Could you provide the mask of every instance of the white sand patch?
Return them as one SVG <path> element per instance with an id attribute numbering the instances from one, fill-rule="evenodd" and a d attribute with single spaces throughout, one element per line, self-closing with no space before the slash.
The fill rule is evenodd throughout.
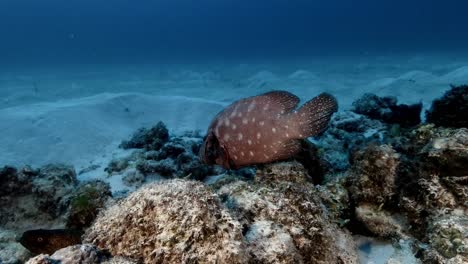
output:
<path id="1" fill-rule="evenodd" d="M 108 160 L 108 155 L 117 149 L 118 144 L 124 139 L 128 138 L 139 127 L 155 125 L 158 121 L 163 121 L 172 133 L 180 133 L 187 130 L 206 129 L 212 117 L 222 108 L 223 104 L 211 101 L 177 96 L 155 96 L 133 93 L 125 94 L 101 94 L 90 97 L 52 102 L 12 107 L 0 110 L 0 130 L 2 134 L 0 141 L 2 148 L 0 155 L 0 164 L 11 164 L 15 165 L 28 164 L 36 166 L 52 162 L 63 162 L 81 167 L 100 159 Z"/>

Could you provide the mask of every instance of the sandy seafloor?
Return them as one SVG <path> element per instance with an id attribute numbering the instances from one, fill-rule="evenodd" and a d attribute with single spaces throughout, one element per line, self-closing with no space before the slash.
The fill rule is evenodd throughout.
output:
<path id="1" fill-rule="evenodd" d="M 450 84 L 468 84 L 468 56 L 457 54 L 434 54 L 426 55 L 323 57 L 297 60 L 243 63 L 167 64 L 110 64 L 56 65 L 0 66 L 0 165 L 27 165 L 38 166 L 53 162 L 60 162 L 75 165 L 77 172 L 92 165 L 100 165 L 99 169 L 79 176 L 81 180 L 105 176 L 103 171 L 109 160 L 124 153 L 117 145 L 140 127 L 153 125 L 158 121 L 164 121 L 171 133 L 177 134 L 192 130 L 205 130 L 213 116 L 225 106 L 234 100 L 275 89 L 287 90 L 296 94 L 304 101 L 324 91 L 331 93 L 338 98 L 341 110 L 349 109 L 353 101 L 366 92 L 396 96 L 400 103 L 423 103 L 426 109 L 433 99 L 439 97 L 448 89 Z M 384 263 L 394 250 L 391 246 L 379 243 L 370 243 L 364 238 L 360 238 L 362 263 Z M 118 182 L 111 182 L 114 190 L 124 187 Z M 410 256 L 401 256 L 402 263 L 410 263 Z"/>

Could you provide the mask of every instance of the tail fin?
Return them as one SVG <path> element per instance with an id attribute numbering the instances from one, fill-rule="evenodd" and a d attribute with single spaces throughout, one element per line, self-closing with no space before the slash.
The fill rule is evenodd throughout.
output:
<path id="1" fill-rule="evenodd" d="M 337 101 L 333 96 L 327 93 L 323 93 L 318 96 L 305 103 L 298 111 L 294 113 L 291 121 L 295 124 L 296 138 L 305 138 L 317 135 L 323 132 L 327 127 L 329 121 L 332 115 L 338 110 L 338 106 Z"/>

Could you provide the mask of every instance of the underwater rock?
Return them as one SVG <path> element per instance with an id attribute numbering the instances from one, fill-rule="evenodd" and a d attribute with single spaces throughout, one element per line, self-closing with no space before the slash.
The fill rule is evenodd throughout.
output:
<path id="1" fill-rule="evenodd" d="M 135 132 L 131 139 L 128 141 L 123 141 L 120 146 L 125 149 L 134 148 L 150 150 L 159 150 L 169 139 L 169 135 L 168 131 L 166 127 L 163 122 L 158 122 L 155 126 L 149 129 L 145 128 L 142 128 Z"/>
<path id="2" fill-rule="evenodd" d="M 0 225 L 6 228 L 19 231 L 33 227 L 49 227 L 59 225 L 64 221 L 62 217 L 68 209 L 69 199 L 78 184 L 75 172 L 73 168 L 69 166 L 57 164 L 53 165 L 51 164 L 42 167 L 36 170 L 29 167 L 18 169 L 10 167 L 6 167 L 0 170 Z"/>
<path id="3" fill-rule="evenodd" d="M 29 167 L 25 167 L 19 171 L 16 167 L 6 166 L 0 169 L 0 197 L 6 197 L 11 195 L 15 195 L 15 196 L 31 192 L 32 184 L 31 177 L 36 176 L 38 172 Z"/>
<path id="4" fill-rule="evenodd" d="M 367 93 L 352 103 L 354 113 L 355 112 L 370 117 L 370 118 L 380 120 L 386 123 L 394 124 L 398 124 L 405 127 L 414 126 L 421 122 L 420 115 L 422 108 L 422 103 L 412 105 L 398 104 L 396 97 L 380 97 L 374 94 Z"/>
<path id="5" fill-rule="evenodd" d="M 201 163 L 198 157 L 198 153 L 202 140 L 199 136 L 195 137 L 188 137 L 189 134 L 169 138 L 160 144 L 157 149 L 153 148 L 147 148 L 135 150 L 128 156 L 121 158 L 112 160 L 104 170 L 110 175 L 123 175 L 125 184 L 129 186 L 138 187 L 149 179 L 161 177 L 168 178 L 186 178 L 198 180 L 202 180 L 207 176 L 214 175 L 221 172 L 218 168 Z M 164 125 L 161 122 L 156 127 Z"/>
<path id="6" fill-rule="evenodd" d="M 71 166 L 60 164 L 52 164 L 43 166 L 39 170 L 39 174 L 34 178 L 32 192 L 37 199 L 35 204 L 38 204 L 40 210 L 47 212 L 53 217 L 58 217 L 64 213 L 68 206 L 68 198 L 78 184 L 78 182 L 74 168 Z"/>
<path id="7" fill-rule="evenodd" d="M 133 186 L 137 188 L 141 187 L 144 184 L 145 180 L 145 176 L 139 171 L 135 169 L 132 169 L 125 172 L 122 178 L 123 183 L 128 186 Z"/>
<path id="8" fill-rule="evenodd" d="M 27 261 L 26 264 L 54 264 L 58 263 L 65 264 L 75 264 L 79 263 L 94 264 L 99 264 L 108 259 L 108 255 L 98 249 L 94 245 L 86 244 L 81 245 L 76 245 L 67 247 L 59 250 L 49 256 L 44 254 L 39 255 Z"/>
<path id="9" fill-rule="evenodd" d="M 463 213 L 459 216 L 451 214 L 438 217 L 432 220 L 428 230 L 429 242 L 440 254 L 446 258 L 453 258 L 459 254 L 468 260 L 468 217 Z"/>
<path id="10" fill-rule="evenodd" d="M 128 168 L 130 162 L 129 158 L 122 158 L 118 159 L 112 159 L 104 170 L 105 171 L 110 175 L 122 173 L 124 171 Z"/>
<path id="11" fill-rule="evenodd" d="M 289 162 L 282 162 L 266 164 L 257 168 L 256 173 L 254 180 L 255 182 L 266 183 L 272 183 L 285 181 L 290 182 L 299 183 L 299 184 L 308 182 L 311 183 L 312 179 L 307 173 L 305 169 L 302 164 L 296 161 Z"/>
<path id="12" fill-rule="evenodd" d="M 382 209 L 375 205 L 369 204 L 362 204 L 357 206 L 355 210 L 356 219 L 361 223 L 374 235 L 378 237 L 391 238 L 393 237 L 396 238 L 402 237 L 402 231 L 407 228 L 403 227 L 402 218 L 399 219 L 394 215 L 392 213 Z"/>
<path id="13" fill-rule="evenodd" d="M 218 192 L 225 205 L 236 217 L 243 226 L 248 251 L 252 258 L 251 262 L 264 263 L 358 263 L 354 244 L 350 235 L 329 221 L 324 211 L 317 193 L 312 184 L 283 181 L 268 184 L 250 183 L 238 181 L 219 188 Z"/>
<path id="14" fill-rule="evenodd" d="M 329 127 L 325 132 L 315 143 L 317 147 L 321 162 L 326 163 L 323 166 L 326 174 L 332 174 L 345 171 L 350 167 L 349 158 L 350 154 L 366 145 L 371 143 L 380 144 L 382 143 L 384 136 L 388 129 L 387 125 L 377 120 L 373 120 L 361 115 L 348 111 L 336 113 L 332 118 Z M 325 181 L 327 178 L 325 174 Z"/>
<path id="15" fill-rule="evenodd" d="M 426 219 L 427 215 L 434 215 L 442 212 L 451 211 L 458 207 L 467 207 L 468 185 L 467 177 L 468 171 L 468 134 L 468 130 L 464 128 L 459 129 L 437 128 L 430 126 L 424 126 L 422 132 L 422 136 L 414 139 L 415 156 L 409 156 L 403 159 L 401 173 L 398 185 L 399 206 L 406 211 L 412 222 L 413 229 L 426 228 L 428 223 Z"/>
<path id="16" fill-rule="evenodd" d="M 112 255 L 134 258 L 144 263 L 216 262 L 231 263 L 247 263 L 247 258 L 240 225 L 222 206 L 216 195 L 212 193 L 202 183 L 180 180 L 172 180 L 154 184 L 145 185 L 117 204 L 105 210 L 96 220 L 84 236 L 85 241 L 92 243 L 103 249 L 107 249 Z"/>
<path id="17" fill-rule="evenodd" d="M 393 150 L 391 146 L 387 145 L 369 145 L 369 146 L 355 153 L 352 158 L 352 167 L 350 173 L 351 181 L 350 192 L 353 199 L 358 204 L 362 202 L 380 205 L 390 202 L 396 191 L 397 168 L 398 168 L 400 155 Z"/>
<path id="18" fill-rule="evenodd" d="M 67 218 L 66 227 L 80 230 L 84 228 L 89 227 L 96 217 L 100 209 L 104 208 L 106 202 L 111 196 L 111 192 L 109 184 L 99 180 L 95 180 L 87 182 L 83 182 L 74 193 L 70 200 L 70 205 Z"/>
<path id="19" fill-rule="evenodd" d="M 464 128 L 453 130 L 445 130 L 444 135 L 435 135 L 430 142 L 422 149 L 420 154 L 425 158 L 430 165 L 437 169 L 441 177 L 448 176 L 468 176 L 468 129 Z"/>
<path id="20" fill-rule="evenodd" d="M 427 233 L 428 237 L 427 239 L 429 243 L 427 246 L 420 247 L 419 253 L 424 264 L 425 263 L 430 263 L 443 264 L 447 263 L 454 264 L 468 263 L 468 220 L 465 212 L 460 211 L 452 213 L 437 216 L 430 219 L 431 224 L 429 226 Z"/>
<path id="21" fill-rule="evenodd" d="M 301 146 L 302 146 L 301 150 L 297 155 L 292 158 L 301 163 L 306 169 L 308 174 L 311 178 L 314 184 L 320 184 L 324 181 L 325 175 L 330 169 L 329 165 L 325 159 L 320 154 L 320 149 L 310 141 L 306 139 L 301 141 Z"/>
<path id="22" fill-rule="evenodd" d="M 336 178 L 323 185 L 317 185 L 316 187 L 322 201 L 326 207 L 329 216 L 331 220 L 337 224 L 342 227 L 348 223 L 350 219 L 350 196 L 348 191 L 345 185 L 347 178 L 338 176 Z"/>
<path id="23" fill-rule="evenodd" d="M 434 100 L 430 109 L 426 113 L 426 118 L 428 123 L 433 123 L 437 126 L 452 127 L 459 128 L 463 127 L 468 128 L 468 119 L 465 114 L 468 113 L 468 85 L 463 85 L 461 86 L 451 86 L 451 89 L 444 94 L 442 98 Z"/>

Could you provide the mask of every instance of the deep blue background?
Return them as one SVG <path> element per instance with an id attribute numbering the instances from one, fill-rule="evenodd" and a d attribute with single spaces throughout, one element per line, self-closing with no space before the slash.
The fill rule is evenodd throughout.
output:
<path id="1" fill-rule="evenodd" d="M 161 59 L 243 59 L 261 57 L 301 56 L 324 53 L 330 54 L 370 52 L 410 52 L 466 50 L 468 46 L 468 1 L 464 0 L 385 0 L 233 0 L 18 0 L 0 0 L 0 62 L 41 61 L 97 62 L 116 61 L 151 61 Z"/>

